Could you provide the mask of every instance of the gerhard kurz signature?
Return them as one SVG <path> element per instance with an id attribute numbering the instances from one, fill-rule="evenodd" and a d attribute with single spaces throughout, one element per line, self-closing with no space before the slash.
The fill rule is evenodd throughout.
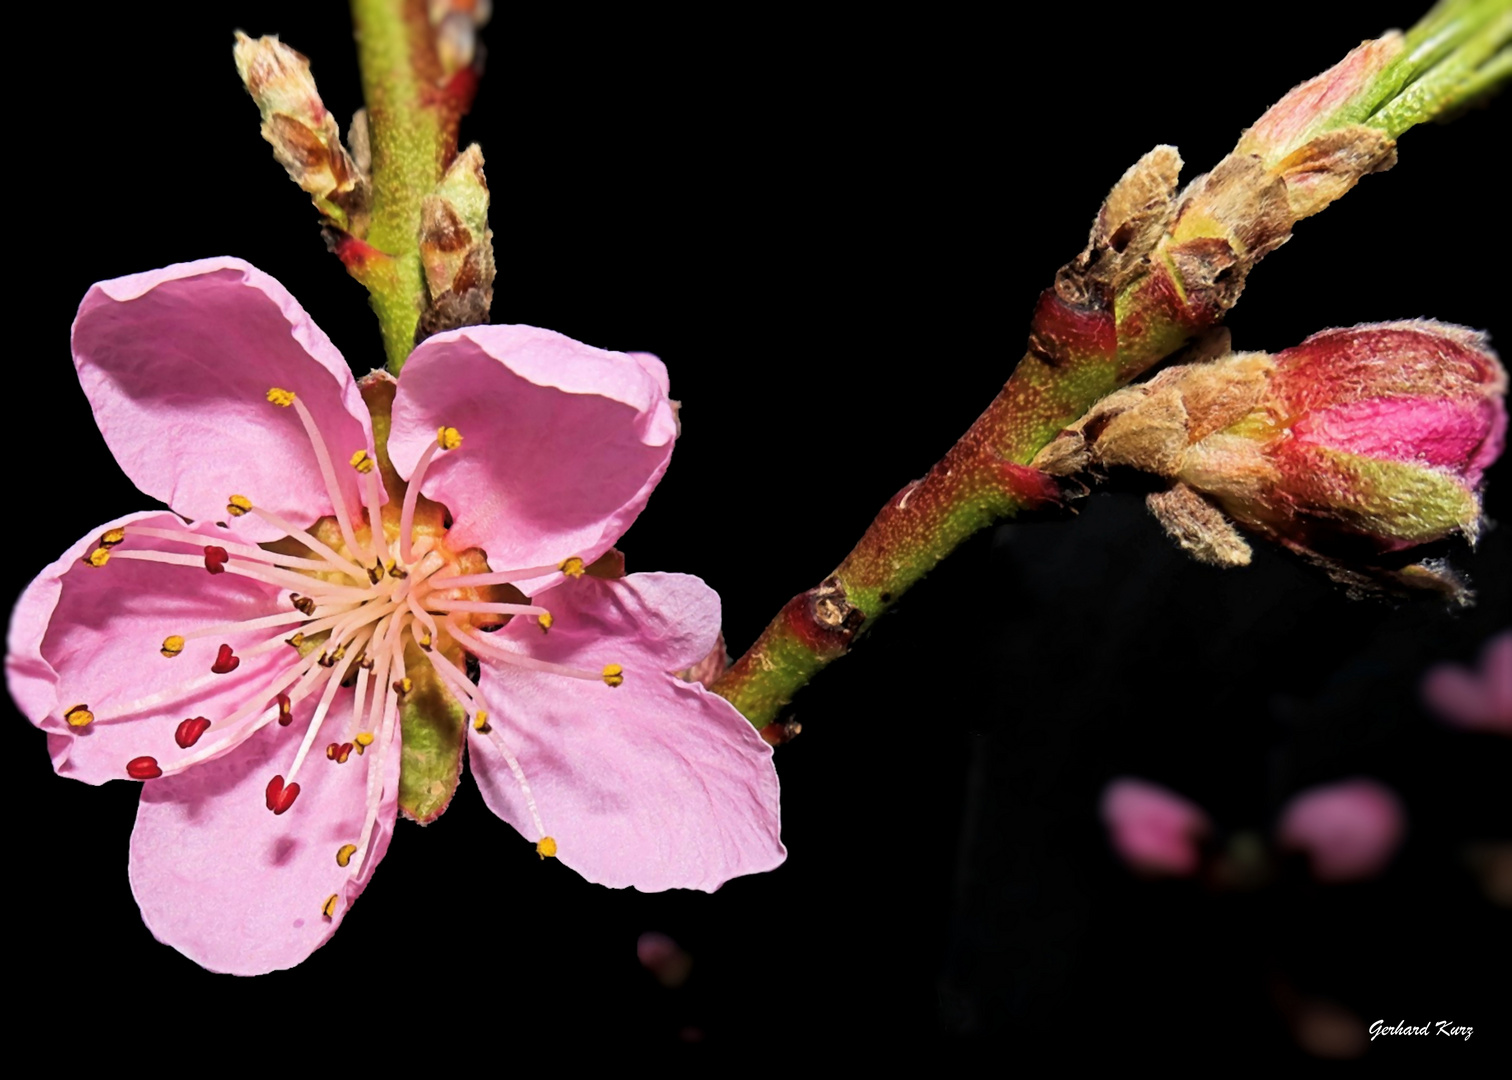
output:
<path id="1" fill-rule="evenodd" d="M 1402 1035 L 1438 1035 L 1463 1038 L 1467 1042 L 1473 1032 L 1473 1027 L 1466 1025 L 1459 1025 L 1451 1021 L 1437 1021 L 1430 1024 L 1412 1025 L 1402 1022 L 1389 1026 L 1385 1020 L 1376 1020 L 1369 1029 L 1372 1042 L 1379 1036 Z"/>

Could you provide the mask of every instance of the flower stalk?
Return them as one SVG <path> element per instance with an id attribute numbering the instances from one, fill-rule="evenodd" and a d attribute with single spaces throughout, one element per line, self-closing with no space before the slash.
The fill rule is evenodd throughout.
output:
<path id="1" fill-rule="evenodd" d="M 1181 159 L 1173 147 L 1158 146 L 1123 175 L 1103 204 L 1083 253 L 1062 268 L 1035 308 L 1027 351 L 987 410 L 927 475 L 889 501 L 845 560 L 821 584 L 789 601 L 746 653 L 712 686 L 759 728 L 768 728 L 798 688 L 847 651 L 862 629 L 972 533 L 998 521 L 1059 500 L 1055 482 L 1028 465 L 1045 445 L 1097 403 L 1216 326 L 1237 300 L 1253 265 L 1288 239 L 1296 222 L 1319 211 L 1351 189 L 1360 178 L 1395 164 L 1395 139 L 1414 125 L 1445 115 L 1485 95 L 1512 76 L 1507 57 L 1512 25 L 1505 0 L 1443 0 L 1406 36 L 1397 31 L 1359 46 L 1332 69 L 1287 93 L 1210 173 L 1177 190 Z"/>
<path id="2" fill-rule="evenodd" d="M 469 69 L 446 78 L 424 0 L 354 0 L 351 7 L 366 105 L 372 163 L 373 208 L 365 245 L 383 254 L 384 260 L 353 248 L 336 247 L 345 264 L 369 289 L 382 330 L 388 370 L 397 375 L 415 344 L 415 332 L 429 301 L 419 241 L 423 200 L 441 180 L 456 154 L 458 124 L 471 99 L 475 81 Z"/>

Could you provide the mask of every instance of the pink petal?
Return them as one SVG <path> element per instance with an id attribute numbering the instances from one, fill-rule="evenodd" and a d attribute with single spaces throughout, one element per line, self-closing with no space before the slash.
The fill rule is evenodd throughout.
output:
<path id="1" fill-rule="evenodd" d="M 187 526 L 171 513 L 130 514 L 84 536 L 31 583 L 18 602 L 9 630 L 7 672 L 11 694 L 32 722 L 48 732 L 49 749 L 58 773 L 95 784 L 126 776 L 126 763 L 137 756 L 154 756 L 165 769 L 188 753 L 173 738 L 180 721 L 202 715 L 213 722 L 195 753 L 226 734 L 214 724 L 260 693 L 273 676 L 298 658 L 287 648 L 244 659 L 233 672 L 208 679 L 208 685 L 190 690 L 189 683 L 208 675 L 221 643 L 231 644 L 236 655 L 277 631 L 247 631 L 189 641 L 181 654 L 169 660 L 159 651 L 166 637 L 225 622 L 260 617 L 288 608 L 277 587 L 230 573 L 213 575 L 200 568 L 129 560 L 118 555 L 140 549 L 198 553 L 194 546 L 129 536 L 112 550 L 111 560 L 98 569 L 84 560 L 106 530 L 131 524 L 188 530 L 209 544 L 230 542 L 226 531 L 208 522 Z M 63 713 L 81 703 L 94 713 L 96 720 L 82 729 L 69 726 Z M 127 703 L 166 691 L 163 703 L 126 717 L 120 714 Z"/>
<path id="2" fill-rule="evenodd" d="M 265 805 L 265 787 L 272 776 L 286 772 L 303 731 L 299 725 L 266 727 L 231 755 L 199 766 L 186 773 L 145 783 L 130 847 L 130 881 L 144 920 L 155 937 L 210 970 L 252 976 L 297 965 L 331 937 L 387 850 L 396 816 L 399 758 L 397 738 L 386 757 L 383 795 L 368 857 L 343 869 L 335 858 L 340 847 L 358 842 L 365 816 L 367 764 L 376 760 L 377 744 L 341 765 L 313 757 L 296 778 L 301 788 L 295 804 L 283 815 L 274 815 Z M 322 906 L 332 894 L 338 897 L 332 917 L 323 916 Z"/>
<path id="3" fill-rule="evenodd" d="M 1207 816 L 1199 807 L 1164 787 L 1132 778 L 1122 778 L 1111 783 L 1104 792 L 1101 811 L 1116 851 L 1130 866 L 1145 873 L 1185 876 L 1195 872 L 1200 859 L 1196 841 L 1210 831 Z"/>
<path id="4" fill-rule="evenodd" d="M 280 283 L 241 260 L 218 257 L 95 284 L 84 299 L 73 327 L 73 348 L 80 381 L 108 446 L 129 478 L 144 492 L 193 520 L 225 520 L 228 496 L 239 493 L 304 527 L 333 510 L 308 438 L 294 409 L 271 406 L 265 395 L 274 386 L 293 391 L 309 407 L 339 466 L 336 472 L 350 508 L 359 506 L 356 473 L 344 464 L 354 450 L 372 447 L 371 422 L 344 359 Z M 250 515 L 237 520 L 236 532 L 244 539 L 269 540 L 281 535 Z"/>
<path id="5" fill-rule="evenodd" d="M 1340 882 L 1372 877 L 1385 867 L 1405 832 L 1405 819 L 1401 805 L 1394 793 L 1377 782 L 1361 779 L 1314 788 L 1293 798 L 1286 808 L 1277 830 L 1282 845 L 1309 853 L 1313 875 L 1324 882 Z"/>
<path id="6" fill-rule="evenodd" d="M 630 352 L 626 354 L 638 363 L 653 379 L 661 389 L 663 395 L 670 396 L 670 381 L 666 366 L 658 357 L 650 353 L 638 352 Z"/>
<path id="7" fill-rule="evenodd" d="M 1498 400 L 1484 398 L 1426 397 L 1399 397 L 1360 400 L 1323 409 L 1302 418 L 1292 428 L 1299 441 L 1378 459 L 1434 466 L 1457 474 L 1471 487 L 1478 486 L 1485 467 L 1495 460 L 1495 449 L 1488 460 L 1484 453 L 1495 437 L 1498 423 L 1504 423 L 1504 412 Z"/>
<path id="8" fill-rule="evenodd" d="M 493 636 L 502 644 L 544 660 L 599 670 L 608 662 L 623 665 L 625 682 L 619 686 L 527 671 L 484 658 L 479 686 L 493 708 L 492 722 L 523 768 L 547 833 L 556 840 L 559 859 L 588 879 L 609 886 L 655 891 L 677 887 L 713 891 L 731 877 L 768 870 L 783 862 L 776 776 L 769 746 L 725 700 L 665 673 L 705 656 L 719 626 L 717 597 L 697 578 L 645 573 L 611 583 L 590 578 L 573 579 L 536 599 L 551 609 L 555 620 L 548 635 L 527 620 L 517 619 Z M 473 770 L 488 806 L 529 839 L 539 839 L 520 787 L 490 738 L 473 731 L 470 739 Z"/>
<path id="9" fill-rule="evenodd" d="M 441 425 L 458 428 L 464 440 L 460 449 L 438 455 L 422 479 L 421 491 L 448 507 L 456 521 L 448 541 L 454 550 L 482 546 L 496 570 L 551 563 L 576 555 L 589 562 L 610 547 L 640 512 L 667 465 L 676 431 L 675 415 L 657 375 L 643 360 L 586 346 L 554 332 L 521 326 L 484 326 L 457 330 L 426 339 L 407 360 L 395 400 L 389 450 L 398 472 L 408 479 Z"/>

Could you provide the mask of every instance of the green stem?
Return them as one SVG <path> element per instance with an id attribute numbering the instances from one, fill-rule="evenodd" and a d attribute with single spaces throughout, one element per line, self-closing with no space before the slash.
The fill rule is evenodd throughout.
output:
<path id="1" fill-rule="evenodd" d="M 824 582 L 790 601 L 745 654 L 713 686 L 714 691 L 726 697 L 759 729 L 772 723 L 793 694 L 822 669 L 848 651 L 855 637 L 969 536 L 988 525 L 1025 510 L 1058 502 L 1059 491 L 1053 480 L 1038 471 L 1006 463 L 993 447 L 1012 412 L 1006 390 L 923 479 L 904 488 L 883 508 L 854 549 Z"/>
<path id="2" fill-rule="evenodd" d="M 1396 135 L 1486 92 L 1507 77 L 1508 0 L 1443 0 L 1408 36 L 1390 35 L 1356 49 L 1336 67 L 1288 94 L 1244 135 L 1234 153 L 1177 196 L 1180 159 L 1170 147 L 1157 148 L 1126 173 L 1104 204 L 1085 252 L 1063 269 L 1041 299 L 1032 323 L 1029 349 L 994 402 L 928 475 L 890 500 L 840 566 L 818 586 L 790 600 L 752 646 L 713 686 L 759 728 L 767 728 L 800 687 L 849 649 L 858 634 L 972 533 L 1027 508 L 1057 501 L 1053 483 L 1029 465 L 1049 441 L 1097 402 L 1218 324 L 1238 297 L 1252 265 L 1287 239 L 1295 222 L 1327 206 L 1367 173 L 1391 166 Z"/>
<path id="3" fill-rule="evenodd" d="M 397 376 L 414 345 L 416 327 L 428 297 L 419 248 L 422 198 L 436 186 L 456 149 L 456 120 L 437 102 L 443 74 L 423 0 L 352 0 L 352 13 L 368 119 L 372 160 L 373 207 L 365 243 L 386 257 L 380 270 L 357 274 L 369 290 L 381 328 L 389 371 Z"/>

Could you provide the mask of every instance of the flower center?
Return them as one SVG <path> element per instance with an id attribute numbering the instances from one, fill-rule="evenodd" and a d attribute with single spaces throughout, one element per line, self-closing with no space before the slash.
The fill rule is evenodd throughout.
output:
<path id="1" fill-rule="evenodd" d="M 551 663 L 508 649 L 487 634 L 517 615 L 535 618 L 546 633 L 554 622 L 550 610 L 527 600 L 512 583 L 585 573 L 583 559 L 573 556 L 552 565 L 493 571 L 480 549 L 454 552 L 447 547 L 444 511 L 420 497 L 420 485 L 436 454 L 458 452 L 463 438 L 455 428 L 441 427 L 405 485 L 391 475 L 391 492 L 403 489 L 402 509 L 383 502 L 377 449 L 357 448 L 346 461 L 359 474 L 360 508 L 348 507 L 327 442 L 306 406 L 293 394 L 278 387 L 267 392 L 270 404 L 296 410 L 314 451 L 334 513 L 304 530 L 241 493 L 230 495 L 226 509 L 233 518 L 251 514 L 285 534 L 269 544 L 203 544 L 206 537 L 184 528 L 130 525 L 107 532 L 85 561 L 98 568 L 117 558 L 180 565 L 188 571 L 238 575 L 288 590 L 277 610 L 259 617 L 184 629 L 164 638 L 158 650 L 163 658 L 197 657 L 204 666 L 185 683 L 116 708 L 107 720 L 122 720 L 201 693 L 251 659 L 273 652 L 287 658 L 246 688 L 244 703 L 225 716 L 186 718 L 176 726 L 175 742 L 186 753 L 162 764 L 155 756 L 138 756 L 126 764 L 127 775 L 140 781 L 171 775 L 226 753 L 269 724 L 291 725 L 300 704 L 315 701 L 302 738 L 285 771 L 270 778 L 265 791 L 266 807 L 276 815 L 289 811 L 301 793 L 298 778 L 314 756 L 339 767 L 372 749 L 366 780 L 366 810 L 360 835 L 336 849 L 335 860 L 355 877 L 362 868 L 380 811 L 387 755 L 398 752 L 400 715 L 415 684 L 409 668 L 426 663 L 476 729 L 492 741 L 515 774 L 541 839 L 536 847 L 542 857 L 555 854 L 523 772 L 497 726 L 489 723 L 490 708 L 480 687 L 466 674 L 469 659 L 476 658 L 565 677 L 622 685 L 624 671 L 615 663 L 596 671 Z M 97 720 L 82 704 L 68 713 L 69 722 L 79 727 Z M 154 546 L 118 548 L 128 536 Z M 250 630 L 255 642 L 233 650 L 228 638 L 244 642 Z"/>

